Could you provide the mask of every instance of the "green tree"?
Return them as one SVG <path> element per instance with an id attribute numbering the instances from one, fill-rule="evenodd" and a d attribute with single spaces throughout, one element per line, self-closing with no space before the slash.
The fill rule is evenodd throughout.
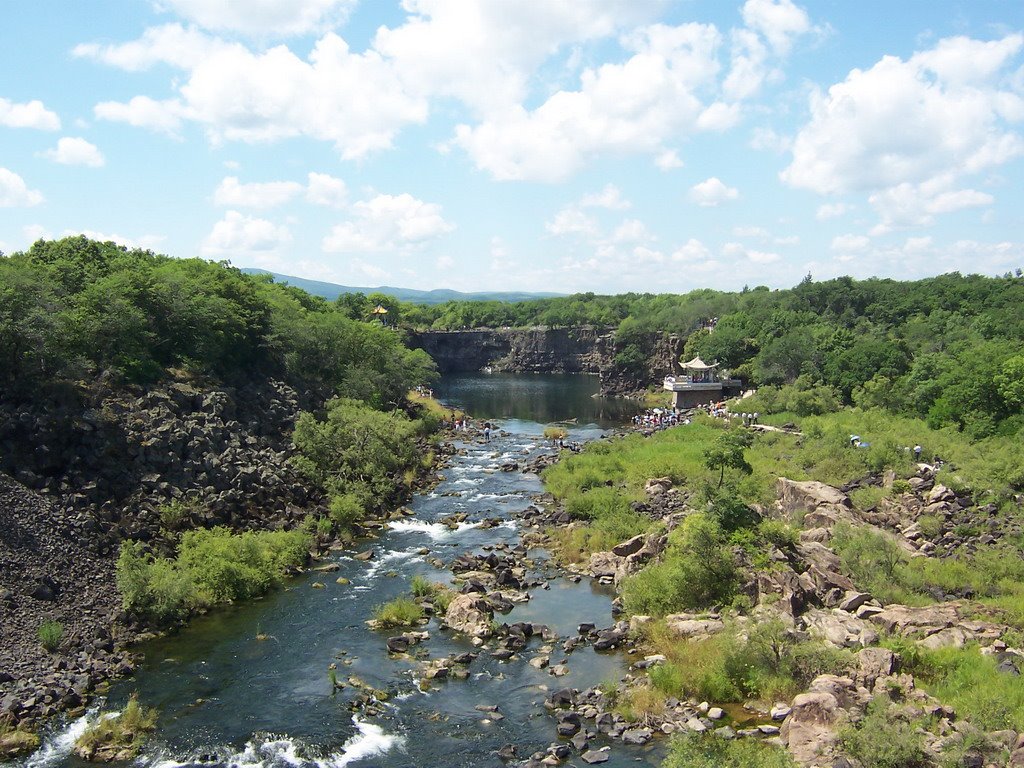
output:
<path id="1" fill-rule="evenodd" d="M 753 468 L 746 459 L 744 452 L 752 443 L 752 436 L 748 431 L 739 429 L 731 429 L 722 433 L 715 443 L 704 452 L 703 460 L 704 466 L 710 470 L 719 472 L 718 488 L 724 483 L 726 469 L 733 469 L 748 475 L 753 472 Z"/>

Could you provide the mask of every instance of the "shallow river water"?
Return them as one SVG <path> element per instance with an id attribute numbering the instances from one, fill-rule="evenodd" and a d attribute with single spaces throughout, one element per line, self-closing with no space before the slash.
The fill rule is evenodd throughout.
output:
<path id="1" fill-rule="evenodd" d="M 460 443 L 466 454 L 454 456 L 439 487 L 411 500 L 414 516 L 394 523 L 376 540 L 360 542 L 358 550 L 373 546 L 377 556 L 370 562 L 356 561 L 347 552 L 331 555 L 341 568 L 337 573 L 310 573 L 293 579 L 265 599 L 201 617 L 180 633 L 142 645 L 144 660 L 133 679 L 116 683 L 103 705 L 120 708 L 131 692 L 160 712 L 159 727 L 136 764 L 164 768 L 197 764 L 266 768 L 290 766 L 502 766 L 494 750 L 513 743 L 522 759 L 556 741 L 555 722 L 542 705 L 548 691 L 567 686 L 583 688 L 623 676 L 629 662 L 624 653 L 597 653 L 587 645 L 568 656 L 569 674 L 559 679 L 526 663 L 541 642 L 537 637 L 511 661 L 497 661 L 484 652 L 470 665 L 470 679 L 433 682 L 427 691 L 419 690 L 417 662 L 388 657 L 384 643 L 389 633 L 373 631 L 364 624 L 376 606 L 407 591 L 413 574 L 448 583 L 452 575 L 425 562 L 429 556 L 448 562 L 460 554 L 503 542 L 515 546 L 520 538 L 515 513 L 526 508 L 542 487 L 536 475 L 498 471 L 500 463 L 523 461 L 549 450 L 540 436 L 547 421 L 578 419 L 569 429 L 572 440 L 594 439 L 628 412 L 591 398 L 596 380 L 584 377 L 474 377 L 447 379 L 434 393 L 481 418 L 496 418 L 503 433 L 489 443 Z M 577 584 L 556 577 L 547 589 L 531 589 L 532 599 L 497 620 L 545 622 L 565 639 L 585 620 L 609 627 L 611 592 L 586 579 Z M 23 763 L 28 768 L 84 765 L 70 754 L 74 738 L 89 716 L 53 727 L 42 749 Z M 356 693 L 349 687 L 332 694 L 327 669 L 334 662 L 341 682 L 353 675 L 391 695 L 383 716 L 354 716 L 347 706 Z M 468 641 L 430 621 L 429 639 L 419 646 L 433 658 L 474 649 Z M 608 766 L 655 765 L 664 746 L 656 742 L 643 748 L 613 746 Z M 453 532 L 437 522 L 440 517 L 465 512 L 469 520 Z M 497 705 L 504 719 L 493 719 L 476 705 Z M 547 553 L 536 549 L 530 553 L 542 571 Z M 499 526 L 482 530 L 475 525 L 485 519 L 500 519 Z M 346 585 L 335 583 L 339 575 L 351 581 Z"/>

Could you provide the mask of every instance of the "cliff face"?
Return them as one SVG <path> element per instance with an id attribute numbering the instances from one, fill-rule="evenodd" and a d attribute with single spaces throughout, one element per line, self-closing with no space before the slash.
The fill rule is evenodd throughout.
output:
<path id="1" fill-rule="evenodd" d="M 441 373 L 473 372 L 489 367 L 496 371 L 528 373 L 588 373 L 601 375 L 603 392 L 620 394 L 642 389 L 673 372 L 683 343 L 674 337 L 652 336 L 646 345 L 649 351 L 648 361 L 644 371 L 625 370 L 614 362 L 617 350 L 613 330 L 605 328 L 581 327 L 577 328 L 486 329 L 456 331 L 424 331 L 410 334 L 408 345 L 424 350 L 435 360 Z"/>

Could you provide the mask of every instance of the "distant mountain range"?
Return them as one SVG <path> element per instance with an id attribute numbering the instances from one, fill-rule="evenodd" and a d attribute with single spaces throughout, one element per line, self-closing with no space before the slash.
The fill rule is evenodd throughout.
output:
<path id="1" fill-rule="evenodd" d="M 302 289 L 311 294 L 321 296 L 332 301 L 342 294 L 351 293 L 361 293 L 368 294 L 376 292 L 391 296 L 401 301 L 424 304 L 436 304 L 451 301 L 485 301 L 490 300 L 512 302 L 561 296 L 565 294 L 549 293 L 505 292 L 482 292 L 466 293 L 448 289 L 438 289 L 427 291 L 386 286 L 374 287 L 352 287 L 280 274 L 256 268 L 241 268 L 242 272 L 249 274 L 271 274 L 276 282 L 286 283 Z"/>

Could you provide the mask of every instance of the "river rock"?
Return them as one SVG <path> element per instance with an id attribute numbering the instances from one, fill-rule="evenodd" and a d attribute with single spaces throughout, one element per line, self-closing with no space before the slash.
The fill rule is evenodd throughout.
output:
<path id="1" fill-rule="evenodd" d="M 456 631 L 462 632 L 472 637 L 482 639 L 492 637 L 493 631 L 491 624 L 493 614 L 490 603 L 486 599 L 475 593 L 455 595 L 449 605 L 445 615 L 445 623 Z"/>

